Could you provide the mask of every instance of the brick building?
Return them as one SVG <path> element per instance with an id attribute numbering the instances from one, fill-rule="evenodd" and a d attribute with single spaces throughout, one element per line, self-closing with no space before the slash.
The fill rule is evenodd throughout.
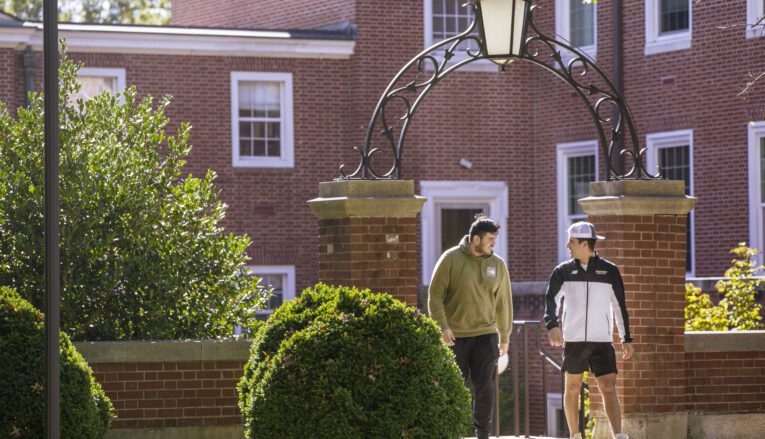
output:
<path id="1" fill-rule="evenodd" d="M 140 94 L 174 95 L 168 112 L 175 125 L 185 120 L 193 125 L 188 171 L 198 175 L 209 169 L 217 171 L 223 199 L 230 207 L 225 225 L 228 231 L 248 234 L 253 242 L 250 251 L 252 270 L 278 289 L 285 301 L 318 280 L 318 225 L 306 202 L 318 195 L 318 183 L 339 177 L 338 165 L 354 168 L 359 160 L 351 147 L 360 145 L 374 105 L 394 74 L 422 49 L 465 28 L 472 18 L 461 0 L 427 0 L 231 1 L 173 0 L 171 27 L 60 25 L 72 58 L 85 62 L 82 78 L 84 94 L 136 85 Z M 427 284 L 435 260 L 466 231 L 470 216 L 481 209 L 503 225 L 496 251 L 508 261 L 516 302 L 516 319 L 540 319 L 545 281 L 552 267 L 565 258 L 563 232 L 571 221 L 586 217 L 574 200 L 587 195 L 588 182 L 605 179 L 605 166 L 594 126 L 577 95 L 542 69 L 518 61 L 501 74 L 491 62 L 475 62 L 452 74 L 423 101 L 407 137 L 402 178 L 415 180 L 415 192 L 428 200 L 417 220 L 419 284 Z M 729 264 L 728 250 L 741 240 L 765 249 L 765 171 L 765 85 L 740 98 L 749 75 L 765 71 L 765 34 L 762 28 L 745 26 L 765 14 L 763 0 L 650 0 L 623 3 L 622 85 L 652 172 L 660 163 L 668 177 L 686 181 L 686 191 L 699 199 L 688 223 L 687 277 L 720 277 Z M 609 77 L 614 77 L 613 1 L 584 6 L 577 1 L 552 0 L 539 3 L 535 16 L 542 31 L 573 43 L 597 61 Z M 24 104 L 25 89 L 37 88 L 42 79 L 42 36 L 40 23 L 24 23 L 0 13 L 0 100 L 12 108 Z"/>

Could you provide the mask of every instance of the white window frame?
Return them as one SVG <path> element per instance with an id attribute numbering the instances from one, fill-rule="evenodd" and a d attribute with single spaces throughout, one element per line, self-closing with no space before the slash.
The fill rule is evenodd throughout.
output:
<path id="1" fill-rule="evenodd" d="M 293 133 L 294 129 L 293 112 L 293 92 L 292 73 L 254 72 L 231 72 L 231 123 L 232 145 L 232 166 L 237 167 L 262 168 L 294 168 L 294 142 Z M 277 157 L 241 157 L 239 145 L 239 110 L 238 106 L 239 100 L 239 84 L 242 81 L 279 82 L 281 91 L 281 155 Z"/>
<path id="2" fill-rule="evenodd" d="M 555 18 L 556 34 L 559 35 L 567 41 L 571 42 L 570 23 L 570 0 L 555 0 Z M 592 3 L 595 17 L 594 22 L 594 33 L 592 45 L 576 47 L 594 61 L 596 60 L 598 35 L 597 28 L 597 3 Z M 567 51 L 561 53 L 564 61 L 567 62 L 575 55 Z"/>
<path id="3" fill-rule="evenodd" d="M 747 13 L 746 38 L 753 38 L 765 36 L 765 22 L 764 22 L 757 26 L 753 27 L 751 26 L 759 19 L 765 15 L 765 7 L 762 0 L 747 0 Z"/>
<path id="4" fill-rule="evenodd" d="M 432 275 L 432 271 L 440 255 L 436 253 L 436 248 L 441 239 L 438 218 L 439 206 L 444 205 L 451 207 L 463 202 L 466 206 L 472 206 L 478 204 L 489 204 L 488 216 L 497 222 L 501 227 L 494 251 L 499 256 L 507 261 L 507 249 L 508 235 L 507 221 L 509 213 L 508 204 L 508 188 L 506 182 L 500 181 L 420 181 L 420 195 L 427 198 L 421 214 L 422 236 L 422 285 L 429 285 Z"/>
<path id="5" fill-rule="evenodd" d="M 761 192 L 760 145 L 761 139 L 765 138 L 765 121 L 760 121 L 756 122 L 751 122 L 748 127 L 749 181 L 749 246 L 762 250 L 765 246 L 765 231 L 763 231 L 763 215 L 761 205 Z M 761 265 L 763 256 L 761 253 L 758 258 Z"/>
<path id="6" fill-rule="evenodd" d="M 687 31 L 678 32 L 667 35 L 660 35 L 660 0 L 645 0 L 645 34 L 646 40 L 644 54 L 649 55 L 687 49 L 691 47 L 693 20 L 693 15 L 692 0 L 687 0 L 689 5 L 689 26 Z"/>
<path id="7" fill-rule="evenodd" d="M 291 265 L 257 265 L 246 267 L 252 275 L 265 274 L 285 275 L 285 281 L 283 285 L 282 298 L 282 304 L 295 298 L 296 294 L 295 271 L 295 266 Z M 267 309 L 257 311 L 257 314 L 264 315 L 268 315 L 273 313 L 273 310 Z M 261 285 L 265 288 L 268 288 L 268 285 Z"/>
<path id="8" fill-rule="evenodd" d="M 433 7 L 432 9 L 433 0 L 423 0 L 423 15 L 424 21 L 423 25 L 424 33 L 424 48 L 428 48 L 439 41 L 433 40 Z M 491 72 L 496 73 L 499 67 L 494 63 L 489 60 L 477 60 L 460 67 L 459 71 L 482 72 Z M 462 49 L 461 51 L 456 51 L 453 58 L 446 63 L 450 65 L 466 59 L 466 55 Z M 432 70 L 433 66 L 429 62 L 423 63 L 423 68 Z"/>
<path id="9" fill-rule="evenodd" d="M 77 77 L 99 77 L 116 78 L 116 90 L 112 90 L 114 95 L 124 92 L 126 85 L 126 70 L 123 68 L 108 68 L 84 67 L 77 72 Z M 121 102 L 125 99 L 121 97 L 120 100 Z"/>
<path id="10" fill-rule="evenodd" d="M 672 147 L 688 145 L 689 162 L 690 192 L 691 197 L 695 193 L 694 186 L 694 178 L 693 129 L 654 133 L 647 135 L 646 140 L 646 164 L 648 172 L 654 174 L 659 171 L 658 160 L 658 149 Z M 693 277 L 695 270 L 695 216 L 693 211 L 690 212 L 690 248 L 686 249 L 687 253 L 690 258 L 690 271 L 686 273 L 686 277 Z"/>
<path id="11" fill-rule="evenodd" d="M 557 182 L 558 240 L 558 260 L 561 262 L 570 259 L 566 248 L 569 224 L 568 205 L 568 158 L 594 155 L 595 159 L 595 181 L 598 181 L 599 171 L 598 140 L 589 140 L 587 141 L 564 143 L 556 145 L 557 157 Z"/>
<path id="12" fill-rule="evenodd" d="M 547 393 L 546 403 L 547 412 L 547 430 L 548 434 L 558 437 L 563 435 L 564 431 L 558 431 L 557 427 L 556 410 L 563 410 L 563 401 L 561 393 L 550 393 Z M 564 418 L 565 420 L 565 413 Z"/>

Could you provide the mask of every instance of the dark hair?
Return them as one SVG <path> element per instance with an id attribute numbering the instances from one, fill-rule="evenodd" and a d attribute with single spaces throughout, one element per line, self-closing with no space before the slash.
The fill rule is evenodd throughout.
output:
<path id="1" fill-rule="evenodd" d="M 497 233 L 500 227 L 495 221 L 490 218 L 483 215 L 483 214 L 479 214 L 475 216 L 475 220 L 471 225 L 469 232 L 469 238 L 472 242 L 472 238 L 477 235 L 481 238 L 487 233 Z"/>
<path id="2" fill-rule="evenodd" d="M 578 238 L 573 238 L 576 239 L 578 243 L 585 242 L 586 242 L 588 246 L 591 251 L 594 251 L 597 241 L 596 239 Z"/>

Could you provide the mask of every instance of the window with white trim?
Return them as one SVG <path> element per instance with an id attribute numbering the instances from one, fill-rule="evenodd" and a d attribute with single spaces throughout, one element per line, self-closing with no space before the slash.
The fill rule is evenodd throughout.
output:
<path id="1" fill-rule="evenodd" d="M 556 32 L 561 38 L 580 50 L 593 59 L 596 59 L 596 29 L 597 25 L 596 14 L 597 8 L 595 2 L 585 3 L 581 0 L 556 0 L 555 6 Z M 569 58 L 572 54 L 563 54 Z"/>
<path id="2" fill-rule="evenodd" d="M 124 92 L 125 86 L 125 69 L 119 68 L 83 68 L 78 71 L 76 80 L 80 87 L 80 91 L 69 96 L 70 101 L 73 105 L 79 99 L 86 100 L 90 99 L 104 92 L 107 92 L 113 95 Z"/>
<path id="3" fill-rule="evenodd" d="M 557 145 L 557 188 L 558 210 L 558 260 L 563 261 L 570 258 L 566 248 L 568 238 L 567 229 L 574 222 L 586 220 L 587 216 L 583 211 L 577 200 L 589 196 L 589 184 L 598 179 L 597 140 L 590 141 L 566 143 Z"/>
<path id="4" fill-rule="evenodd" d="M 546 409 L 547 417 L 547 432 L 550 436 L 557 437 L 563 437 L 566 433 L 566 422 L 565 415 L 563 410 L 562 395 L 561 393 L 548 393 L 546 399 L 547 411 Z"/>
<path id="5" fill-rule="evenodd" d="M 749 153 L 749 198 L 750 238 L 750 246 L 757 248 L 761 250 L 765 249 L 765 141 L 765 121 L 751 122 L 748 127 Z M 762 264 L 762 254 L 759 254 L 760 262 Z"/>
<path id="6" fill-rule="evenodd" d="M 645 20 L 646 40 L 645 51 L 646 55 L 686 49 L 690 48 L 692 31 L 692 0 L 645 0 Z"/>
<path id="7" fill-rule="evenodd" d="M 476 213 L 483 213 L 497 222 L 501 226 L 494 252 L 507 261 L 507 247 L 508 189 L 505 182 L 485 181 L 420 181 L 420 194 L 427 199 L 421 214 L 422 234 L 422 282 L 426 285 L 430 283 L 433 269 L 442 252 L 457 244 L 462 237 L 468 234 L 471 221 Z"/>
<path id="8" fill-rule="evenodd" d="M 257 313 L 258 320 L 265 320 L 280 306 L 284 303 L 295 298 L 295 267 L 290 265 L 278 266 L 253 266 L 249 267 L 250 273 L 260 279 L 259 285 L 267 289 L 271 289 L 272 293 L 268 301 L 267 307 Z"/>
<path id="9" fill-rule="evenodd" d="M 423 0 L 424 23 L 424 47 L 429 47 L 443 40 L 457 35 L 465 31 L 475 19 L 473 12 L 465 0 Z M 495 64 L 487 60 L 480 60 L 465 65 L 459 70 L 464 71 L 489 71 L 494 72 L 498 69 Z M 466 59 L 466 49 L 470 49 L 474 52 L 478 50 L 478 44 L 473 40 L 466 40 L 455 51 L 454 57 L 448 62 L 453 63 Z M 477 26 L 473 33 L 477 36 L 479 31 Z M 424 68 L 433 68 L 427 62 Z"/>
<path id="10" fill-rule="evenodd" d="M 747 17 L 746 34 L 747 38 L 752 38 L 765 36 L 765 10 L 765 0 L 747 0 Z"/>
<path id="11" fill-rule="evenodd" d="M 233 167 L 290 168 L 294 166 L 292 82 L 292 73 L 231 72 L 232 139 L 232 153 Z"/>
<path id="12" fill-rule="evenodd" d="M 693 195 L 693 130 L 688 130 L 651 134 L 647 136 L 647 166 L 650 173 L 660 172 L 664 179 L 685 181 L 685 195 Z M 695 251 L 694 236 L 694 215 L 692 211 L 687 217 L 686 242 L 686 270 L 688 274 L 694 273 L 694 255 Z"/>

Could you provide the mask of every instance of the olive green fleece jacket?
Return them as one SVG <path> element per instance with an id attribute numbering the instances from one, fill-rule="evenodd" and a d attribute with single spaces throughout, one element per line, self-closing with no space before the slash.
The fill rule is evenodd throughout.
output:
<path id="1" fill-rule="evenodd" d="M 473 256 L 469 248 L 469 239 L 466 235 L 459 245 L 446 251 L 437 262 L 429 287 L 428 298 L 428 308 L 430 316 L 438 323 L 442 330 L 451 329 L 456 338 L 469 337 L 493 333 L 499 333 L 500 343 L 508 343 L 513 317 L 511 285 L 506 265 L 503 259 L 495 254 L 484 257 Z"/>

